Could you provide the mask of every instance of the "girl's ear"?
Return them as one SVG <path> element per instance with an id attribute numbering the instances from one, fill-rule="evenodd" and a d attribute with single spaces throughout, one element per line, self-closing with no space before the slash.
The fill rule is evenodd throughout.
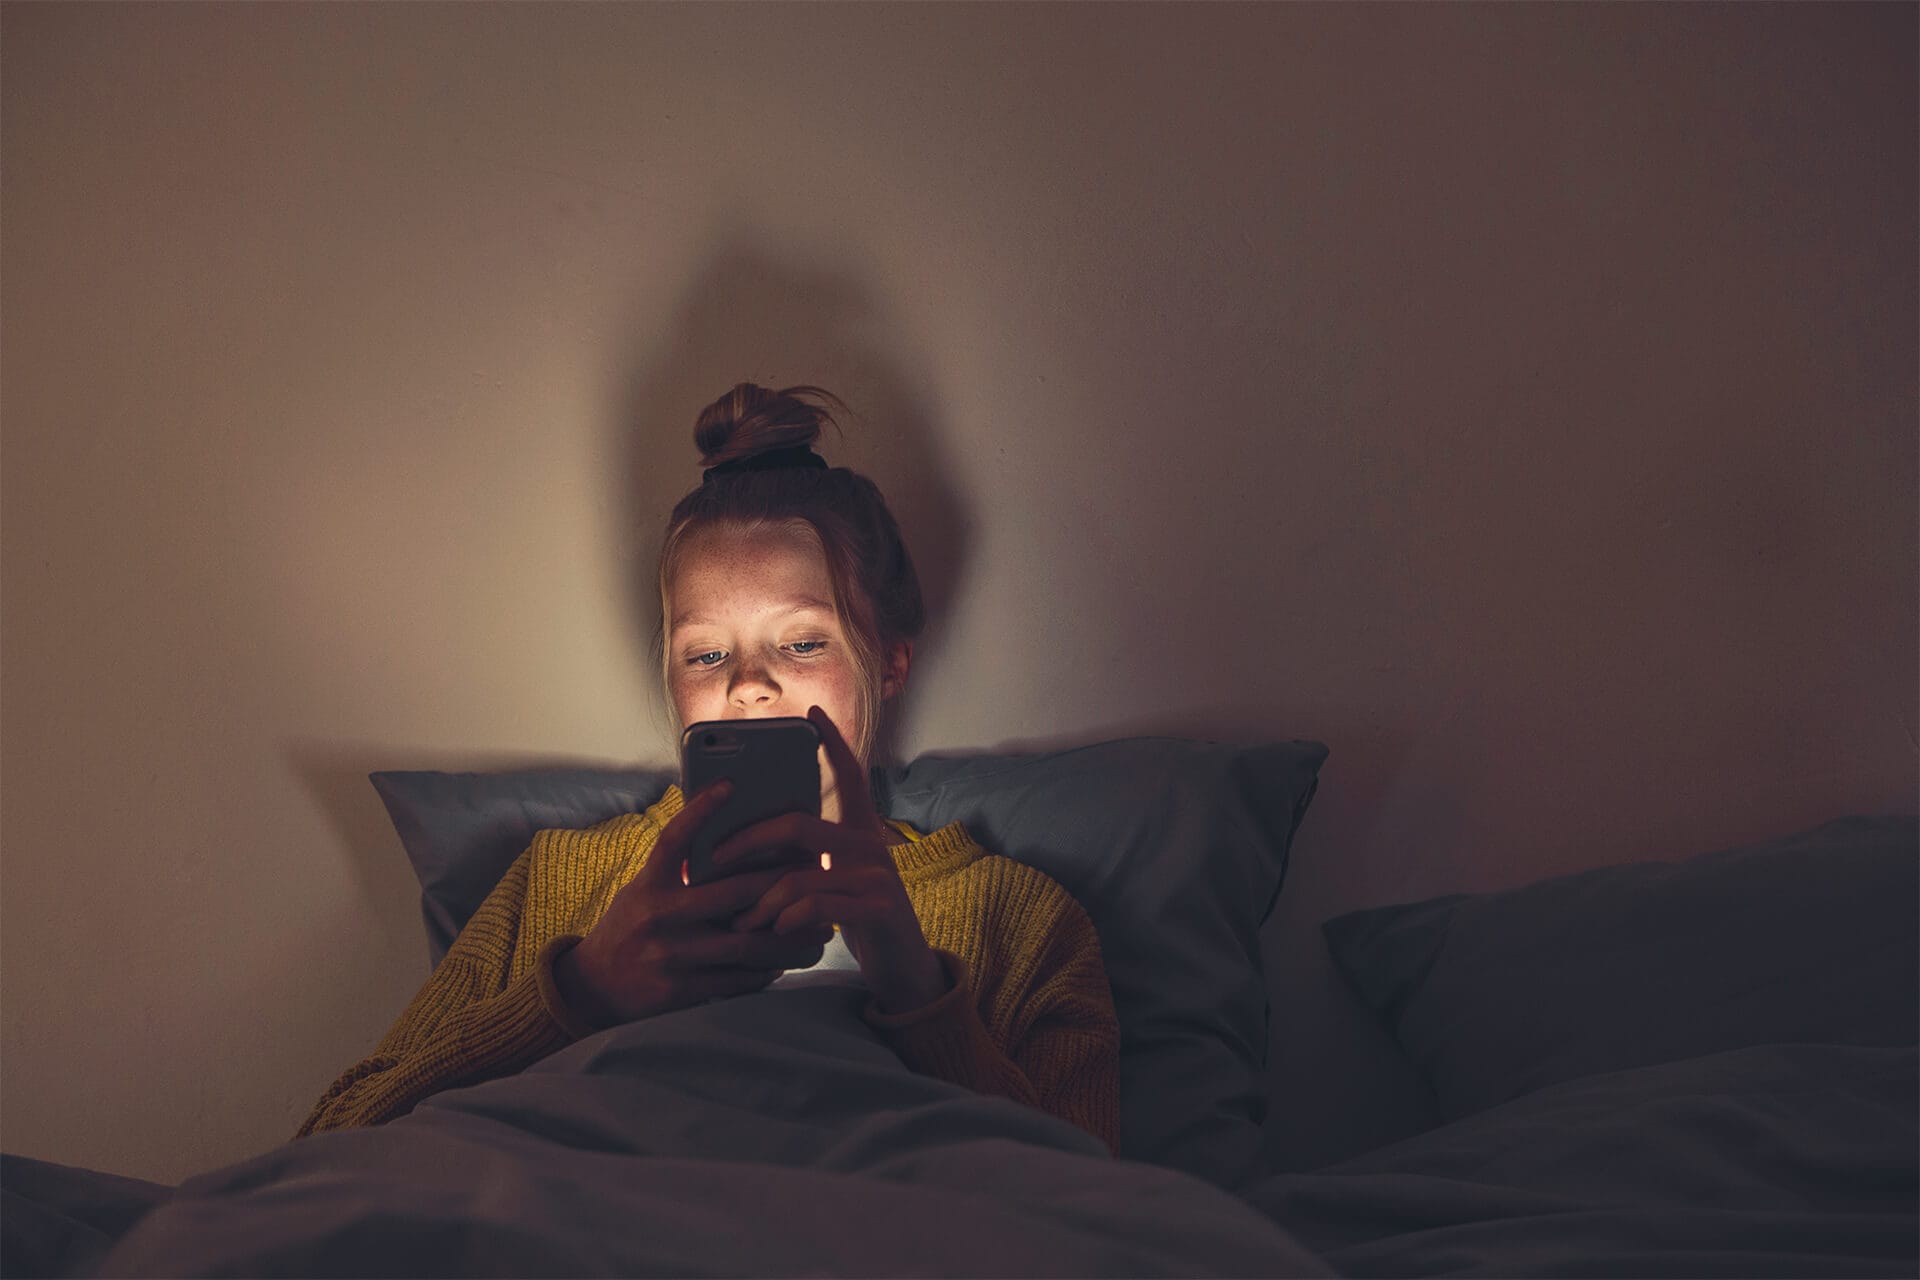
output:
<path id="1" fill-rule="evenodd" d="M 913 641 L 903 640 L 895 643 L 889 650 L 886 656 L 883 674 L 882 691 L 883 700 L 891 699 L 904 689 L 913 654 Z"/>

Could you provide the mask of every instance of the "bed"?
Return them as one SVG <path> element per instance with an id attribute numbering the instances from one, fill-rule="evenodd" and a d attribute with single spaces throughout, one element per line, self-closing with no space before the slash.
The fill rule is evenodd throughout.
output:
<path id="1" fill-rule="evenodd" d="M 312 1136 L 170 1187 L 11 1154 L 0 1158 L 1 1270 L 12 1275 L 943 1274 L 968 1275 L 1914 1275 L 1917 1267 L 1920 836 L 1913 817 L 1853 815 L 1759 845 L 1610 867 L 1512 889 L 1347 911 L 1297 938 L 1333 975 L 1317 1004 L 1273 982 L 1275 905 L 1327 751 L 1312 741 L 1235 745 L 1139 737 L 1059 752 L 923 758 L 875 776 L 883 811 L 927 831 L 960 820 L 986 846 L 1043 869 L 1080 898 L 1097 926 L 1122 1026 L 1121 1159 L 1063 1121 L 907 1072 L 860 1020 L 857 977 L 830 972 L 588 1037 L 516 1076 L 443 1092 L 385 1127 Z M 556 769 L 482 773 L 388 772 L 373 777 L 420 881 L 429 959 L 438 955 L 534 830 L 587 824 L 649 803 L 670 779 L 659 773 Z M 1296 1070 L 1276 1073 L 1273 1044 Z"/>

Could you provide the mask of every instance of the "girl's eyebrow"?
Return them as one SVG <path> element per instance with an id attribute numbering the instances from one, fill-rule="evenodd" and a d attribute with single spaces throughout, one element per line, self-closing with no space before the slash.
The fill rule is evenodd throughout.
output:
<path id="1" fill-rule="evenodd" d="M 775 606 L 763 611 L 763 616 L 783 617 L 791 614 L 809 611 L 833 611 L 830 604 L 811 597 L 801 597 L 782 606 Z M 676 618 L 672 630 L 676 632 L 686 627 L 704 625 L 712 621 L 707 615 L 695 613 Z"/>

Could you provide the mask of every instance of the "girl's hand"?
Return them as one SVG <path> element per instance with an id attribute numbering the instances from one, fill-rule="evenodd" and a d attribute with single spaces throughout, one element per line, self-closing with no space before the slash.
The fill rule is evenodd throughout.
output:
<path id="1" fill-rule="evenodd" d="M 728 920 L 757 901 L 782 877 L 778 870 L 737 875 L 694 887 L 684 884 L 684 863 L 692 835 L 710 818 L 731 785 L 722 780 L 686 801 L 685 806 L 663 829 L 646 864 L 613 898 L 606 912 L 581 941 L 554 962 L 555 981 L 568 1005 L 598 1026 L 606 1027 L 722 997 L 748 993 L 763 988 L 784 970 L 817 964 L 832 931 L 824 926 L 795 928 L 782 935 L 730 930 Z"/>
<path id="2" fill-rule="evenodd" d="M 816 705 L 807 714 L 818 730 L 836 780 L 842 819 L 836 823 L 804 813 L 780 815 L 742 830 L 715 849 L 714 860 L 717 866 L 763 851 L 797 848 L 820 853 L 819 865 L 779 875 L 750 908 L 733 921 L 732 930 L 749 935 L 766 928 L 775 937 L 816 936 L 813 931 L 837 923 L 883 1013 L 902 1013 L 930 1003 L 949 989 L 945 970 L 927 943 L 889 851 L 886 829 L 874 806 L 867 776 L 829 716 Z"/>

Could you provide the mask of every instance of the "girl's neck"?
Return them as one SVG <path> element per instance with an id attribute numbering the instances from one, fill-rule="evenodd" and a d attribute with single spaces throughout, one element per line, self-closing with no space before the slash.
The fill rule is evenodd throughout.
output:
<path id="1" fill-rule="evenodd" d="M 883 819 L 876 819 L 878 832 L 889 846 L 908 843 L 908 838 Z M 839 823 L 842 819 L 841 808 L 837 794 L 823 798 L 821 816 L 825 821 Z"/>

